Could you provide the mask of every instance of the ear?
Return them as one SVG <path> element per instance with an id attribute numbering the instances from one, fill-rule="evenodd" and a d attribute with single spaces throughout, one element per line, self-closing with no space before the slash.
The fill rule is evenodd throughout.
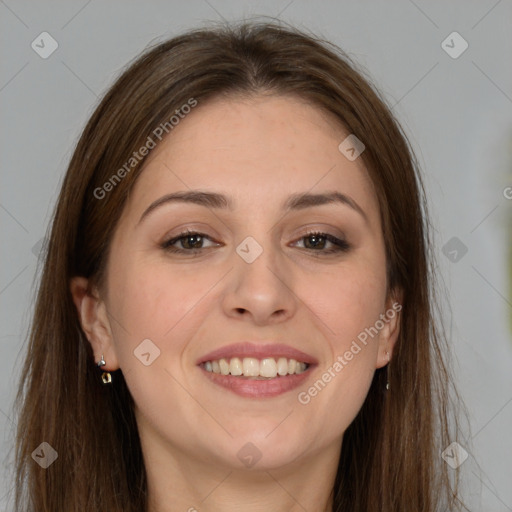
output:
<path id="1" fill-rule="evenodd" d="M 75 306 L 77 310 L 81 326 L 93 350 L 95 363 L 99 362 L 103 354 L 106 365 L 101 368 L 107 371 L 113 371 L 118 370 L 119 366 L 113 343 L 113 338 L 107 310 L 105 302 L 101 300 L 99 293 L 96 287 L 90 287 L 88 279 L 81 277 L 73 277 L 70 283 L 70 289 Z"/>
<path id="2" fill-rule="evenodd" d="M 380 317 L 384 324 L 379 334 L 379 349 L 376 368 L 380 368 L 386 365 L 391 359 L 393 354 L 393 350 L 400 331 L 401 317 L 401 312 L 403 305 L 403 290 L 399 289 L 389 294 L 386 303 L 386 308 L 384 312 Z"/>

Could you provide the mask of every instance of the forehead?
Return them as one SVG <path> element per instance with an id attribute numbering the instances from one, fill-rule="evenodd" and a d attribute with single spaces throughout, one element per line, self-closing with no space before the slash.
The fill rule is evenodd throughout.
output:
<path id="1" fill-rule="evenodd" d="M 181 120 L 163 140 L 159 142 L 147 157 L 144 168 L 131 195 L 131 202 L 146 203 L 153 201 L 161 195 L 174 191 L 201 188 L 232 195 L 235 208 L 252 205 L 256 208 L 282 203 L 284 197 L 294 193 L 317 193 L 332 189 L 351 194 L 370 216 L 377 213 L 376 199 L 371 181 L 361 158 L 350 162 L 337 147 L 350 134 L 335 117 L 297 97 L 283 96 L 257 96 L 249 98 L 226 98 L 211 100 L 199 105 Z"/>

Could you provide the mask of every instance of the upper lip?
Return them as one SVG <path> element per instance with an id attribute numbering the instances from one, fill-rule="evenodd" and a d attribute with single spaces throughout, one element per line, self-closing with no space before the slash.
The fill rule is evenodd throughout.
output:
<path id="1" fill-rule="evenodd" d="M 317 364 L 317 360 L 312 356 L 285 344 L 279 343 L 263 342 L 241 342 L 225 346 L 215 350 L 199 358 L 197 362 L 198 365 L 208 361 L 218 360 L 223 358 L 228 359 L 236 357 L 242 358 L 247 357 L 251 357 L 259 359 L 263 359 L 269 357 L 283 357 L 296 360 L 300 362 L 304 362 L 308 364 Z"/>

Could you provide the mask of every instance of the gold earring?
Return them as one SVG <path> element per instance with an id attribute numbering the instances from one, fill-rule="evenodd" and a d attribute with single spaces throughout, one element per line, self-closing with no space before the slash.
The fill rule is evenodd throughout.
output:
<path id="1" fill-rule="evenodd" d="M 101 376 L 102 381 L 104 384 L 108 384 L 112 382 L 112 380 L 110 372 L 103 372 Z M 102 354 L 100 362 L 96 365 L 100 368 L 106 365 L 103 354 Z"/>

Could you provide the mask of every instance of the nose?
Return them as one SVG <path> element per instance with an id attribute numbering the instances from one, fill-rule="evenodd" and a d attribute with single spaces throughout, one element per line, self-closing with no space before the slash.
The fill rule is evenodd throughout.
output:
<path id="1" fill-rule="evenodd" d="M 294 315 L 298 306 L 298 299 L 293 291 L 293 274 L 290 267 L 277 253 L 277 249 L 271 249 L 270 244 L 266 244 L 261 253 L 254 261 L 246 260 L 235 251 L 233 255 L 234 268 L 228 275 L 228 280 L 226 290 L 222 300 L 222 304 L 225 314 L 230 317 L 238 319 L 246 319 L 256 325 L 261 326 L 279 323 L 289 319 Z"/>

